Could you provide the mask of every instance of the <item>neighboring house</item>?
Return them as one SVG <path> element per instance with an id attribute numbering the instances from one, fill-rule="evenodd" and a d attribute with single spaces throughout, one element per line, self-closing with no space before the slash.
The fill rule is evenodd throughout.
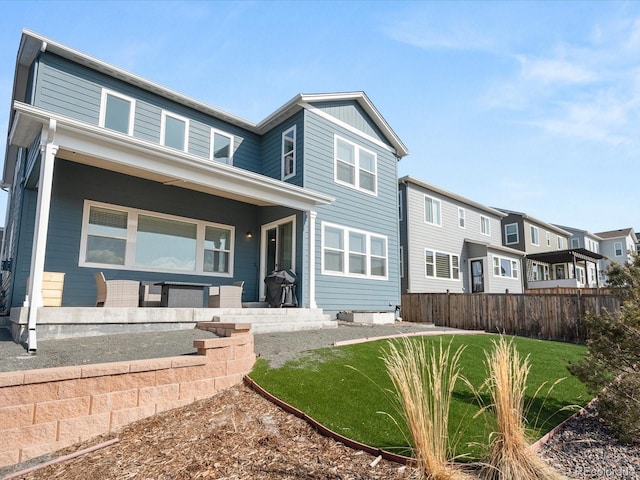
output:
<path id="1" fill-rule="evenodd" d="M 433 293 L 449 291 L 453 293 L 523 293 L 521 261 L 523 254 L 514 249 L 502 246 L 501 237 L 501 219 L 506 215 L 496 210 L 424 182 L 407 176 L 399 180 L 400 228 L 402 267 L 402 293 Z"/>
<path id="2" fill-rule="evenodd" d="M 640 233 L 636 233 L 636 253 L 639 254 L 640 254 Z"/>
<path id="3" fill-rule="evenodd" d="M 557 227 L 569 232 L 571 236 L 569 239 L 569 249 L 574 250 L 585 249 L 591 252 L 598 254 L 600 253 L 600 242 L 603 240 L 595 234 L 584 230 L 566 226 L 556 225 Z M 603 283 L 601 272 L 598 271 L 598 264 L 596 263 L 588 262 L 586 266 L 586 279 L 589 287 L 596 287 L 599 283 Z M 600 273 L 600 281 L 597 280 Z"/>
<path id="4" fill-rule="evenodd" d="M 102 270 L 108 279 L 199 282 L 216 285 L 245 281 L 243 301 L 257 301 L 265 297 L 264 277 L 274 269 L 293 269 L 299 277 L 298 298 L 302 306 L 321 308 L 328 312 L 359 309 L 391 312 L 400 301 L 397 162 L 409 152 L 366 95 L 362 92 L 298 95 L 262 121 L 254 124 L 31 32 L 23 31 L 16 63 L 3 182 L 11 187 L 2 258 L 12 265 L 2 284 L 7 308 L 22 306 L 26 299 L 31 310 L 42 304 L 40 289 L 32 288 L 25 298 L 27 276 L 40 285 L 44 271 L 65 272 L 63 306 L 95 306 L 96 290 L 93 274 Z"/>
<path id="5" fill-rule="evenodd" d="M 503 245 L 516 249 L 526 254 L 525 271 L 525 288 L 578 287 L 597 286 L 598 282 L 597 271 L 597 263 L 601 255 L 583 248 L 573 249 L 569 247 L 569 239 L 572 233 L 559 227 L 540 220 L 523 213 L 503 209 L 499 209 L 506 215 L 502 220 Z M 593 285 L 587 274 L 590 268 L 596 269 L 596 277 Z"/>
<path id="6" fill-rule="evenodd" d="M 631 253 L 637 251 L 636 245 L 638 238 L 633 228 L 626 228 L 615 230 L 596 233 L 596 235 L 601 238 L 600 247 L 601 252 L 604 257 L 601 261 L 600 267 L 606 280 L 605 272 L 611 262 L 616 262 L 620 264 L 624 264 L 631 261 Z"/>

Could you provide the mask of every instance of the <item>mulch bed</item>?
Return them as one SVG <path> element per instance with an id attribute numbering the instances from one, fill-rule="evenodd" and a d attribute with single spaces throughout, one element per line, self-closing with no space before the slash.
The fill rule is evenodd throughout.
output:
<path id="1" fill-rule="evenodd" d="M 353 450 L 316 432 L 304 421 L 284 412 L 245 386 L 240 384 L 210 399 L 197 402 L 191 405 L 162 413 L 127 426 L 114 434 L 103 436 L 66 449 L 57 454 L 64 455 L 115 437 L 119 439 L 118 443 L 66 462 L 50 466 L 19 478 L 28 479 L 150 479 L 165 480 L 213 478 L 220 479 L 418 479 L 416 470 L 384 460 L 377 461 L 369 454 Z"/>

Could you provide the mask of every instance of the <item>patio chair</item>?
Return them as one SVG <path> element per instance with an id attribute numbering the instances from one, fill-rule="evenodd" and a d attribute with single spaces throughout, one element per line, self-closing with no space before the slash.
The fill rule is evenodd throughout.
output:
<path id="1" fill-rule="evenodd" d="M 209 304 L 209 308 L 242 308 L 242 295 L 244 282 L 237 282 L 232 285 L 222 285 L 218 287 L 213 287 L 210 289 Z"/>
<path id="2" fill-rule="evenodd" d="M 144 281 L 140 282 L 139 295 L 139 306 L 144 307 L 158 307 L 162 306 L 161 295 L 161 285 L 157 285 L 153 282 Z"/>
<path id="3" fill-rule="evenodd" d="M 102 271 L 94 274 L 97 290 L 96 307 L 137 307 L 139 299 L 139 282 L 130 280 L 106 280 Z"/>

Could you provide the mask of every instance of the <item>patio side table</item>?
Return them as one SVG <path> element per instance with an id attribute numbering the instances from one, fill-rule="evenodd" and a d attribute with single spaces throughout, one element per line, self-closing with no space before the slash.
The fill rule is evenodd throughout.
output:
<path id="1" fill-rule="evenodd" d="M 161 306 L 172 308 L 197 308 L 208 307 L 208 294 L 209 284 L 171 281 L 165 281 L 154 283 L 161 286 Z"/>

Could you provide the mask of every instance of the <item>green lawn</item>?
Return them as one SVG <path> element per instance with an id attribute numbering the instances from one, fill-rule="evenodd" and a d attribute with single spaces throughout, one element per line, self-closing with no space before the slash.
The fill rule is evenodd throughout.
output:
<path id="1" fill-rule="evenodd" d="M 392 386 L 380 356 L 388 347 L 388 340 L 311 351 L 301 359 L 276 369 L 271 369 L 266 361 L 260 359 L 249 376 L 271 393 L 301 410 L 333 430 L 353 439 L 370 445 L 405 454 L 410 443 L 406 428 L 396 407 L 395 395 L 390 393 Z M 569 344 L 520 338 L 515 338 L 514 342 L 523 358 L 530 354 L 531 369 L 527 390 L 529 400 L 541 384 L 547 382 L 538 397 L 531 401 L 528 418 L 531 435 L 536 439 L 576 411 L 563 408 L 572 405 L 585 405 L 590 399 L 585 387 L 567 371 L 568 362 L 577 360 L 585 354 L 585 347 Z M 483 457 L 483 448 L 493 427 L 490 415 L 486 412 L 473 418 L 480 409 L 477 397 L 460 381 L 454 393 L 450 416 L 450 438 L 458 438 L 456 455 L 469 455 L 472 460 Z M 462 373 L 474 386 L 479 387 L 485 379 L 484 350 L 491 350 L 494 335 L 442 336 L 445 345 L 452 339 L 452 352 L 461 344 L 467 347 L 461 358 Z M 416 337 L 414 341 L 438 342 L 440 337 Z M 556 385 L 547 396 L 548 387 L 561 377 L 566 379 Z M 483 401 L 488 404 L 488 396 L 484 395 Z"/>

